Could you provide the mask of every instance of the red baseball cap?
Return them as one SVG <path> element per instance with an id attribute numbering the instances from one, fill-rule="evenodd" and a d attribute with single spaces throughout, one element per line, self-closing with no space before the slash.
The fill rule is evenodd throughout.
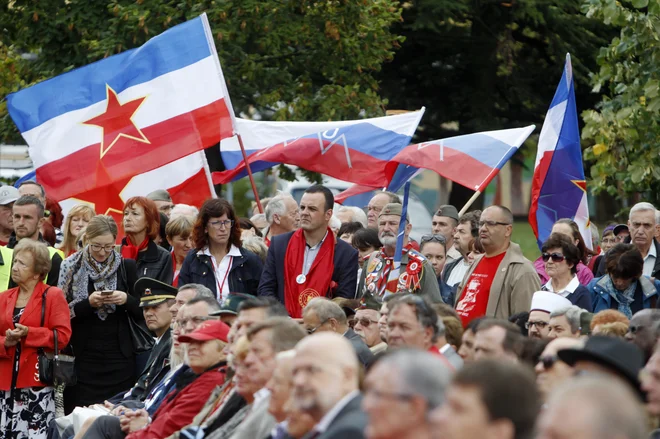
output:
<path id="1" fill-rule="evenodd" d="M 228 342 L 228 336 L 230 329 L 228 325 L 221 321 L 217 320 L 209 320 L 200 325 L 196 330 L 189 334 L 179 336 L 177 340 L 181 343 L 188 343 L 194 341 L 202 342 L 212 340 L 220 340 L 226 343 Z"/>

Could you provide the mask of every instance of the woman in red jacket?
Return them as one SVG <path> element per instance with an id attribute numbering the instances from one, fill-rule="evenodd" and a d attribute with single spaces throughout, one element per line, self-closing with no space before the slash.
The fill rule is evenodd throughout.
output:
<path id="1" fill-rule="evenodd" d="M 19 286 L 0 294 L 0 438 L 46 438 L 46 429 L 49 422 L 53 419 L 55 410 L 54 389 L 39 381 L 37 348 L 42 348 L 52 351 L 54 347 L 54 329 L 58 332 L 58 347 L 66 347 L 71 335 L 69 310 L 65 297 L 60 289 L 46 285 L 42 281 L 51 269 L 51 262 L 48 250 L 45 244 L 25 238 L 14 248 L 11 278 Z M 43 299 L 46 304 L 41 325 Z"/>

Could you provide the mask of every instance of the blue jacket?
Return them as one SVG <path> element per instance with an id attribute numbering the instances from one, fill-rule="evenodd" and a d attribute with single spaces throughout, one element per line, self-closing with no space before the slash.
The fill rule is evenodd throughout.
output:
<path id="1" fill-rule="evenodd" d="M 656 280 L 652 280 L 646 276 L 641 276 L 637 282 L 637 286 L 634 293 L 634 300 L 631 304 L 631 310 L 633 314 L 643 309 L 655 308 L 660 290 L 660 281 Z M 591 294 L 594 313 L 604 310 L 617 308 L 617 304 L 616 300 L 612 300 L 612 293 L 605 287 L 607 275 L 593 279 L 587 287 Z"/>
<path id="2" fill-rule="evenodd" d="M 271 296 L 276 298 L 284 305 L 284 267 L 285 255 L 290 239 L 294 232 L 289 232 L 272 238 L 265 265 L 259 285 L 258 292 L 259 296 Z M 338 285 L 333 297 L 341 297 L 353 299 L 356 297 L 358 265 L 358 251 L 342 240 L 337 240 L 333 259 L 334 267 L 332 278 Z"/>
<path id="3" fill-rule="evenodd" d="M 261 260 L 257 255 L 241 247 L 240 249 L 241 257 L 234 257 L 232 263 L 228 277 L 229 287 L 230 292 L 256 295 L 263 267 Z M 206 255 L 198 254 L 198 250 L 192 249 L 185 258 L 179 274 L 179 287 L 191 283 L 197 283 L 205 286 L 217 294 L 217 284 L 214 271 L 210 257 Z"/>
<path id="4" fill-rule="evenodd" d="M 445 282 L 442 277 L 438 277 L 437 279 L 440 292 L 443 302 L 452 306 L 455 302 L 456 286 L 452 287 Z"/>

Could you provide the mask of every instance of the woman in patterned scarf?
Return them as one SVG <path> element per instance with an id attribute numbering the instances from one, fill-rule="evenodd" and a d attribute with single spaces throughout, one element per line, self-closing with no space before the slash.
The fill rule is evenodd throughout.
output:
<path id="1" fill-rule="evenodd" d="M 128 319 L 130 314 L 136 322 L 144 319 L 139 304 L 139 296 L 133 289 L 137 276 L 135 260 L 123 259 L 115 244 L 118 232 L 116 223 L 110 216 L 98 215 L 91 219 L 85 232 L 83 249 L 69 257 L 62 263 L 58 285 L 64 293 L 69 304 L 73 334 L 71 344 L 76 359 L 77 385 L 65 389 L 65 410 L 68 414 L 75 406 L 85 406 L 103 401 L 131 387 L 135 381 L 137 372 Z"/>

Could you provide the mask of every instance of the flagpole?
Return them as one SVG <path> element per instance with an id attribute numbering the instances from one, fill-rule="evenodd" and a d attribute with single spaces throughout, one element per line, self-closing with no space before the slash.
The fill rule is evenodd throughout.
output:
<path id="1" fill-rule="evenodd" d="M 263 207 L 262 207 L 256 186 L 253 176 L 244 147 L 241 134 L 237 132 L 237 136 L 241 150 L 244 162 L 246 167 L 250 182 L 252 188 L 256 203 L 260 213 L 264 213 Z"/>
<path id="2" fill-rule="evenodd" d="M 460 211 L 458 215 L 459 217 L 466 213 L 466 212 L 482 192 L 478 189 L 473 195 L 467 202 Z"/>

